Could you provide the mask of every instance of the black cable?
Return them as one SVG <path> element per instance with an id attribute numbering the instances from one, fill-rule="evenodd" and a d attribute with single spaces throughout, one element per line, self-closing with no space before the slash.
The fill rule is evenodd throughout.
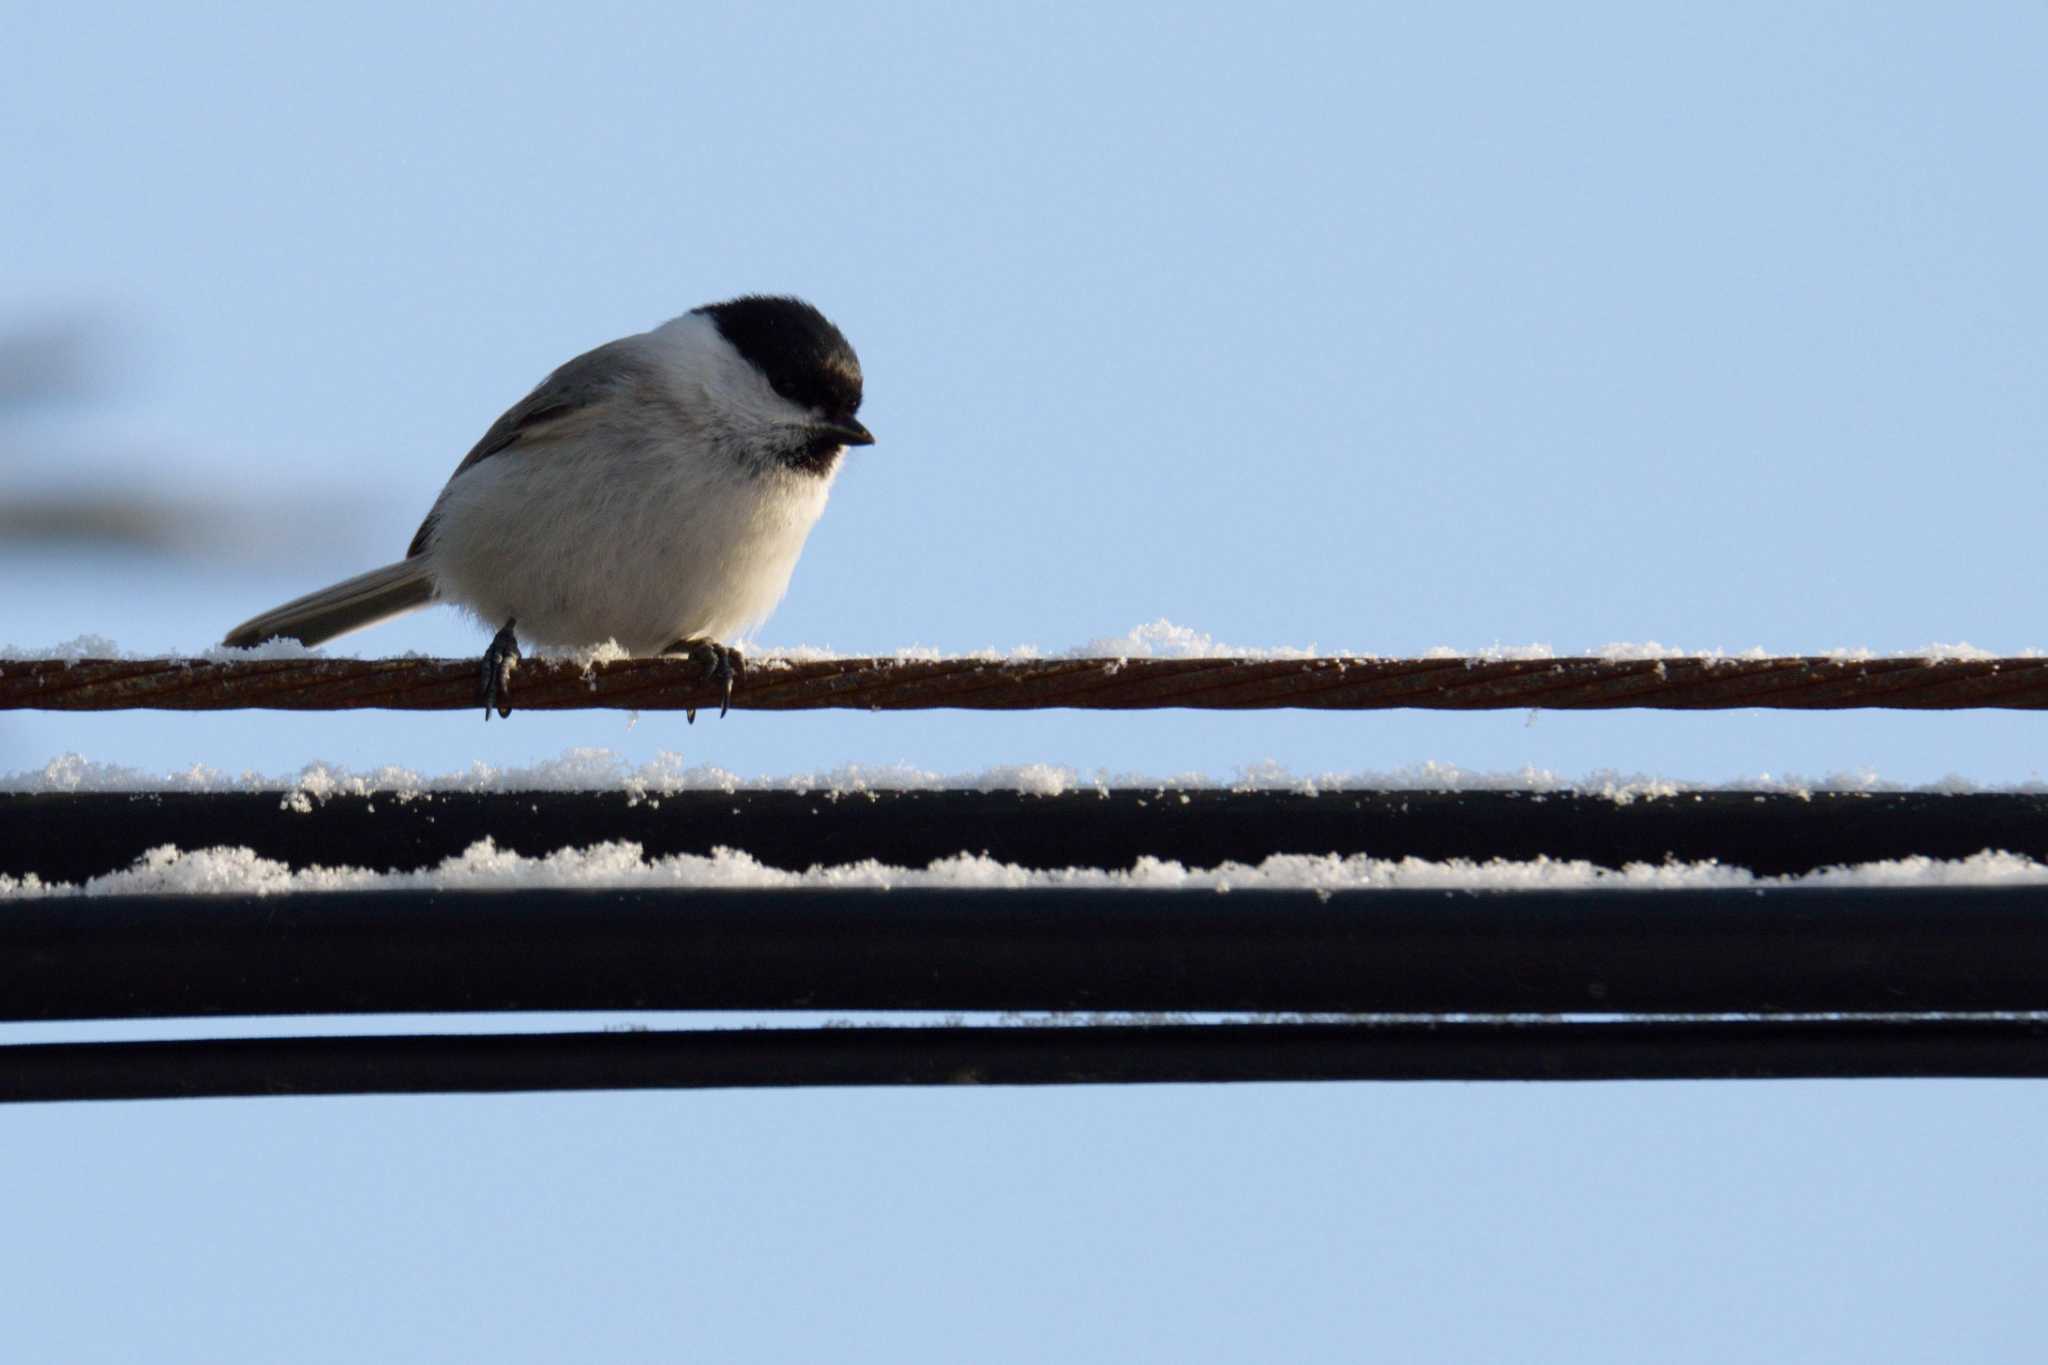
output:
<path id="1" fill-rule="evenodd" d="M 1512 1014 L 1947 1013 L 2048 1010 L 2048 888 L 2026 887 L 1452 893 L 1397 891 L 1351 893 L 913 890 L 378 892 L 262 897 L 111 897 L 15 901 L 0 914 L 0 1020 L 250 1015 L 610 1010 L 833 1010 Z"/>
<path id="2" fill-rule="evenodd" d="M 2028 1020 L 1905 1019 L 1582 1023 L 1474 1022 L 1445 1023 L 774 1029 L 721 1031 L 272 1038 L 162 1042 L 17 1045 L 0 1049 L 0 1101 L 759 1087 L 1099 1084 L 1364 1080 L 1590 1080 L 2048 1076 L 2048 1025 Z"/>

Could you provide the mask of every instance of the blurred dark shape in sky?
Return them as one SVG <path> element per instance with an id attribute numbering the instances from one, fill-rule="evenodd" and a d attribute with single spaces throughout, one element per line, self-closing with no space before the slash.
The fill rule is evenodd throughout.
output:
<path id="1" fill-rule="evenodd" d="M 291 562 L 318 564 L 354 562 L 376 548 L 364 544 L 364 531 L 377 525 L 376 505 L 366 497 L 265 489 L 238 483 L 229 495 L 214 476 L 191 478 L 192 489 L 177 482 L 190 465 L 154 452 L 142 460 L 110 443 L 94 450 L 92 433 L 61 434 L 72 414 L 47 415 L 37 409 L 91 406 L 117 389 L 121 359 L 116 327 L 102 311 L 82 310 L 0 325 L 0 552 L 78 550 L 136 551 L 182 560 L 252 565 Z M 402 543 L 403 529 L 394 523 L 390 533 Z"/>
<path id="2" fill-rule="evenodd" d="M 260 489 L 245 499 L 176 498 L 159 488 L 140 487 L 125 491 L 19 491 L 0 488 L 0 553 L 95 549 L 148 553 L 196 563 L 255 566 L 288 563 L 342 567 L 379 552 L 363 532 L 377 527 L 379 509 L 368 500 L 337 495 L 310 497 L 303 491 L 266 497 Z M 385 528 L 400 533 L 389 548 L 393 554 L 402 549 L 403 528 L 393 522 Z"/>
<path id="3" fill-rule="evenodd" d="M 183 533 L 195 529 L 191 509 L 174 506 L 150 494 L 82 493 L 9 494 L 0 504 L 0 540 L 13 550 L 40 544 L 56 546 L 93 542 L 179 553 L 190 537 Z"/>
<path id="4" fill-rule="evenodd" d="M 86 399 L 106 390 L 114 359 L 109 326 L 100 317 L 74 313 L 0 327 L 0 412 L 33 405 Z"/>

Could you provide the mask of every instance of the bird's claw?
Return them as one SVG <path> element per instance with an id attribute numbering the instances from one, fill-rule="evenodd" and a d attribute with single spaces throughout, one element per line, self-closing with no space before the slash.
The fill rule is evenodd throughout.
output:
<path id="1" fill-rule="evenodd" d="M 672 654 L 684 654 L 703 664 L 711 681 L 721 686 L 720 718 L 728 714 L 736 679 L 744 667 L 744 659 L 738 650 L 707 639 L 693 639 L 674 643 L 664 652 Z M 685 712 L 688 723 L 694 723 L 696 708 L 690 706 Z"/>
<path id="2" fill-rule="evenodd" d="M 484 717 L 487 723 L 494 708 L 500 718 L 509 718 L 511 711 L 509 698 L 511 677 L 522 656 L 514 631 L 515 622 L 509 620 L 493 639 L 483 656 L 481 667 L 481 697 L 484 707 Z"/>

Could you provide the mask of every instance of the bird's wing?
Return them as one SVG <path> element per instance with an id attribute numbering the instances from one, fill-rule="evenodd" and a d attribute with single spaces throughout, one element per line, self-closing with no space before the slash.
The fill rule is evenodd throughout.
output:
<path id="1" fill-rule="evenodd" d="M 643 338 L 631 337 L 605 344 L 562 365 L 497 420 L 458 465 L 450 479 L 451 484 L 479 462 L 516 447 L 530 446 L 577 428 L 577 417 L 587 418 L 609 398 L 627 386 L 650 375 L 653 368 L 642 353 Z M 439 515 L 439 499 L 414 536 L 406 557 L 418 557 L 426 548 Z"/>

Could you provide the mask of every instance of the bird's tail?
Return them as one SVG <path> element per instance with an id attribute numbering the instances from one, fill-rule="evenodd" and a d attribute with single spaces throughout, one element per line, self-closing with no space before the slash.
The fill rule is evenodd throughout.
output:
<path id="1" fill-rule="evenodd" d="M 413 558 L 379 568 L 293 600 L 250 619 L 227 634 L 224 645 L 246 648 L 280 636 L 312 647 L 343 634 L 422 607 L 433 599 L 433 585 L 422 560 Z"/>

